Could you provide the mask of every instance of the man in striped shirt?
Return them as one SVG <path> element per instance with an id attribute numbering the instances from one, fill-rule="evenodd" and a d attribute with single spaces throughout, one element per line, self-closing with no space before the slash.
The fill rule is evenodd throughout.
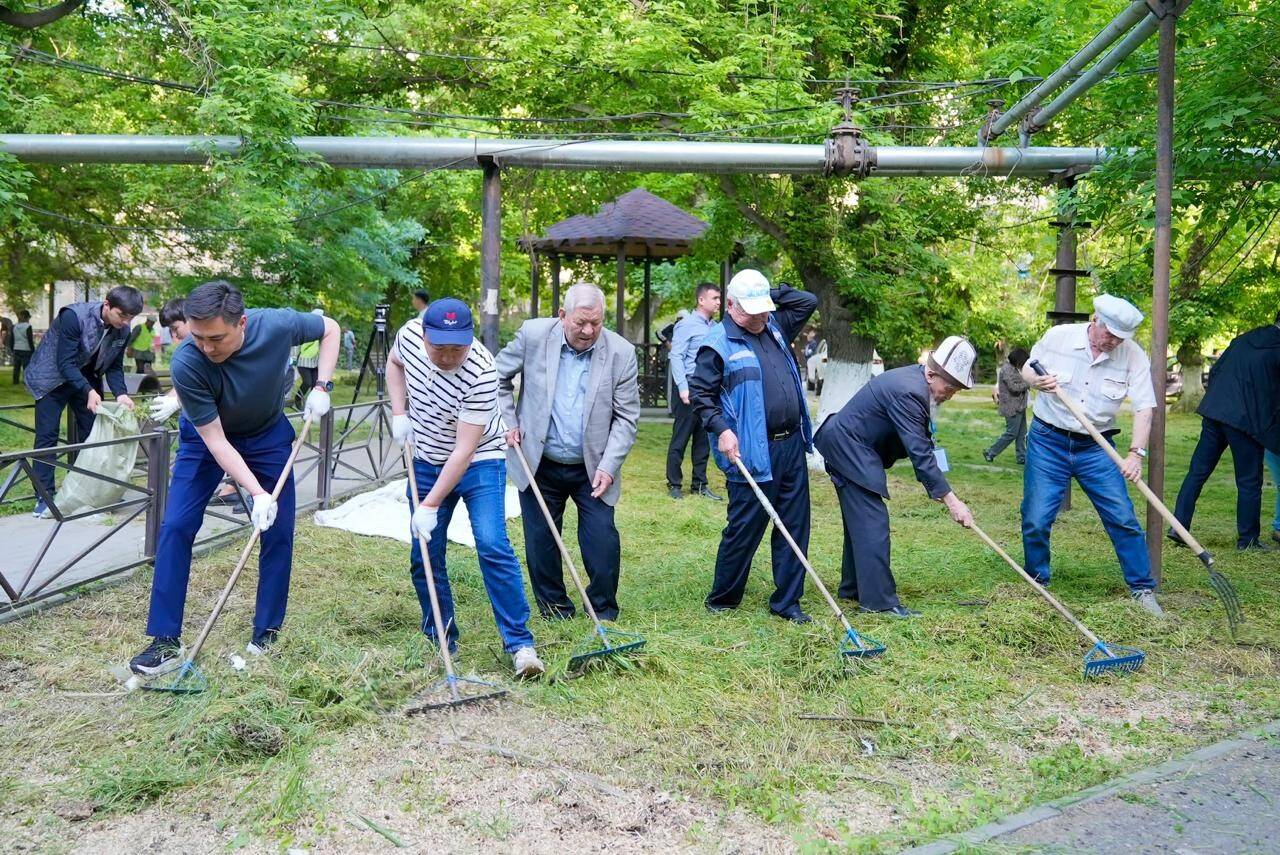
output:
<path id="1" fill-rule="evenodd" d="M 546 669 L 535 653 L 533 637 L 527 626 L 530 610 L 523 586 L 522 570 L 507 537 L 504 509 L 506 470 L 504 428 L 498 407 L 497 379 L 491 354 L 473 336 L 473 319 L 469 308 L 460 300 L 445 298 L 431 303 L 423 314 L 414 316 L 398 333 L 387 360 L 386 381 L 393 412 L 392 431 L 397 443 L 411 443 L 420 504 L 412 513 L 411 575 L 423 612 L 423 632 L 437 645 L 419 538 L 427 539 L 431 567 L 450 650 L 455 650 L 458 631 L 446 565 L 447 527 L 460 498 L 467 504 L 481 571 L 504 648 L 512 656 L 515 673 L 522 678 L 541 675 Z"/>

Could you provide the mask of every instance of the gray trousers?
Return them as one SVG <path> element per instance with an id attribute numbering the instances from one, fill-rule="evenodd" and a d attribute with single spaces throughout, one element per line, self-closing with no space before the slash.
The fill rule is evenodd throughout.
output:
<path id="1" fill-rule="evenodd" d="M 1024 461 L 1026 456 L 1026 411 L 1024 410 L 1012 416 L 1006 417 L 1006 427 L 1004 433 L 986 450 L 986 455 L 991 458 L 998 456 L 1010 443 L 1015 443 L 1015 449 L 1016 459 L 1020 462 Z"/>

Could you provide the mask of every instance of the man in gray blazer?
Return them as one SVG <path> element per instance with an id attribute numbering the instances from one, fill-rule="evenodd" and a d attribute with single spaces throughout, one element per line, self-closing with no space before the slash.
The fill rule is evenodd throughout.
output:
<path id="1" fill-rule="evenodd" d="M 559 530 L 567 501 L 572 499 L 579 513 L 578 540 L 589 581 L 587 593 L 601 620 L 616 620 L 620 554 L 620 540 L 613 513 L 620 496 L 620 469 L 635 439 L 640 408 L 635 347 L 621 336 L 603 328 L 605 310 L 604 293 L 594 285 L 578 284 L 568 289 L 559 317 L 526 320 L 510 343 L 496 357 L 500 402 L 507 427 L 509 473 L 519 489 L 530 580 L 540 612 L 550 618 L 571 618 L 576 610 L 565 589 L 560 553 L 515 454 L 515 445 L 521 447 Z M 522 375 L 520 399 L 515 399 L 513 377 Z"/>

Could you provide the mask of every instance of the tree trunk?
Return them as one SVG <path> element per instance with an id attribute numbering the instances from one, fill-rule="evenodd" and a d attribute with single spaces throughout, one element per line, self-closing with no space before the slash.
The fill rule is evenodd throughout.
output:
<path id="1" fill-rule="evenodd" d="M 1172 407 L 1174 412 L 1193 413 L 1204 396 L 1205 388 L 1202 379 L 1204 361 L 1201 341 L 1189 340 L 1182 343 L 1177 350 L 1177 358 L 1182 370 L 1182 389 L 1179 397 Z"/>

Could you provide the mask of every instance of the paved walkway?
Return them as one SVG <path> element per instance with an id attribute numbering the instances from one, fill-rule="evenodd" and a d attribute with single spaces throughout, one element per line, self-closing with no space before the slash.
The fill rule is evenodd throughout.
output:
<path id="1" fill-rule="evenodd" d="M 1026 811 L 950 839 L 909 850 L 913 855 L 943 855 L 972 846 L 984 851 L 1118 853 L 1129 855 L 1164 853 L 1280 853 L 1280 725 L 1278 721 L 1153 768 Z"/>

